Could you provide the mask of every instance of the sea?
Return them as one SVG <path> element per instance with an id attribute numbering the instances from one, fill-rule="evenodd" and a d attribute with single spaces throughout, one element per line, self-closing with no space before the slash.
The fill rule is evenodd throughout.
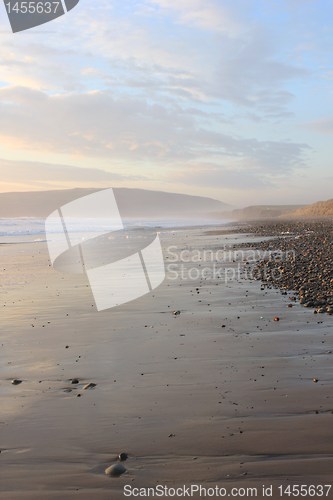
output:
<path id="1" fill-rule="evenodd" d="M 46 240 L 45 227 L 45 220 L 40 218 L 0 218 L 0 243 L 42 242 Z M 189 218 L 178 218 L 176 219 L 153 219 L 149 220 L 137 219 L 131 219 L 123 220 L 124 228 L 128 230 L 137 228 L 148 229 L 155 229 L 156 231 L 171 230 L 179 230 L 186 227 L 221 226 L 229 223 L 229 221 L 206 218 L 199 219 Z M 71 230 L 80 233 L 96 233 L 96 236 L 102 232 L 111 232 L 112 228 L 108 220 L 100 219 L 72 219 L 71 224 Z M 48 235 L 55 234 L 59 231 L 59 226 L 55 220 L 53 225 L 52 222 L 48 224 Z"/>

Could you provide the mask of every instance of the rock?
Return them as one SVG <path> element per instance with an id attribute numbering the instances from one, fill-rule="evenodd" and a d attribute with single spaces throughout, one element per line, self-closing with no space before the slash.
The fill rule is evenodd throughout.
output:
<path id="1" fill-rule="evenodd" d="M 122 462 L 127 460 L 128 458 L 128 454 L 124 452 L 121 452 L 118 456 L 119 461 L 121 461 Z"/>
<path id="2" fill-rule="evenodd" d="M 317 378 L 313 378 L 312 380 L 314 383 L 318 383 L 318 379 Z"/>
<path id="3" fill-rule="evenodd" d="M 77 378 L 73 378 L 71 381 L 72 384 L 79 384 L 79 380 Z"/>
<path id="4" fill-rule="evenodd" d="M 252 271 L 254 279 L 262 281 L 262 287 L 269 282 L 273 287 L 278 288 L 284 293 L 288 290 L 296 293 L 301 304 L 305 307 L 315 309 L 317 313 L 324 313 L 333 314 L 333 295 L 332 291 L 333 279 L 333 261 L 331 257 L 333 220 L 315 221 L 271 222 L 264 224 L 253 224 L 250 230 L 257 235 L 274 237 L 267 241 L 250 244 L 250 248 L 265 251 L 270 258 L 257 261 Z M 249 243 L 238 245 L 238 249 L 244 247 L 249 248 Z M 248 226 L 245 231 L 249 232 Z M 280 253 L 281 258 L 277 258 Z"/>
<path id="5" fill-rule="evenodd" d="M 280 321 L 280 318 L 276 316 L 275 318 L 274 316 L 274 321 L 276 322 Z"/>
<path id="6" fill-rule="evenodd" d="M 90 383 L 86 384 L 83 388 L 83 390 L 87 390 L 95 388 L 97 384 L 93 383 Z"/>
<path id="7" fill-rule="evenodd" d="M 179 316 L 181 313 L 181 311 L 179 310 L 175 310 L 177 311 L 173 311 L 173 315 L 175 316 Z"/>
<path id="8" fill-rule="evenodd" d="M 12 381 L 12 385 L 20 385 L 22 382 L 22 380 L 18 379 L 13 379 Z"/>
<path id="9" fill-rule="evenodd" d="M 126 472 L 126 468 L 120 463 L 116 464 L 115 464 L 109 467 L 105 470 L 105 474 L 109 476 L 110 477 L 119 477 Z"/>

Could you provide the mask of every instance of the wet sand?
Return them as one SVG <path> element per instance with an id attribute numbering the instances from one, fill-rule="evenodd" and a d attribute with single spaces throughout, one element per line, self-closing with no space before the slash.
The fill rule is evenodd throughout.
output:
<path id="1" fill-rule="evenodd" d="M 290 309 L 290 299 L 276 290 L 261 290 L 261 283 L 240 279 L 225 281 L 223 277 L 172 280 L 170 275 L 160 288 L 148 295 L 121 307 L 97 313 L 85 278 L 55 271 L 49 266 L 45 243 L 6 245 L 0 247 L 2 262 L 1 280 L 2 336 L 1 340 L 0 499 L 122 499 L 124 485 L 147 488 L 162 484 L 172 487 L 194 483 L 208 486 L 258 488 L 260 498 L 261 485 L 328 484 L 333 482 L 333 316 L 315 314 L 297 303 Z M 205 230 L 193 229 L 160 234 L 169 264 L 167 245 L 176 245 L 178 249 L 217 249 L 227 244 L 243 242 L 248 236 L 205 234 Z M 128 472 L 119 478 L 108 478 L 103 472 L 123 450 L 130 455 L 125 464 Z M 190 267 L 213 266 L 202 263 L 185 263 L 184 271 Z M 92 390 L 82 390 L 89 381 L 98 384 Z M 23 380 L 19 386 L 10 384 L 14 378 Z M 228 262 L 227 267 L 236 269 L 239 263 Z M 71 384 L 72 378 L 78 378 L 80 384 Z"/>

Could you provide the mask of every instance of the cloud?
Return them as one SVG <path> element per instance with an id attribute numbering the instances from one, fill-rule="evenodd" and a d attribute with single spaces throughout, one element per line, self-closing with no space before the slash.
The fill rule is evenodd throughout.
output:
<path id="1" fill-rule="evenodd" d="M 231 36 L 238 33 L 241 29 L 241 25 L 232 14 L 230 10 L 218 3 L 211 0 L 148 0 L 147 5 L 157 6 L 165 12 L 173 14 L 178 22 L 187 25 L 196 27 L 205 30 L 213 31 L 219 33 L 226 33 Z"/>
<path id="2" fill-rule="evenodd" d="M 321 160 L 319 150 L 324 139 L 298 125 L 326 113 L 330 73 L 328 36 L 330 27 L 322 28 L 319 22 L 329 18 L 329 5 L 324 9 L 301 8 L 300 0 L 252 3 L 245 0 L 130 0 L 125 2 L 100 0 L 96 2 L 81 2 L 72 14 L 20 36 L 0 32 L 0 136 L 6 157 L 45 160 L 35 177 L 29 177 L 24 169 L 16 172 L 15 182 L 32 182 L 37 186 L 76 183 L 82 169 L 62 168 L 60 164 L 97 167 L 95 182 L 108 183 L 110 174 L 102 169 L 125 173 L 119 182 L 160 182 L 159 188 L 171 178 L 185 189 L 187 176 L 198 189 L 225 186 L 276 186 L 289 176 L 308 167 L 309 142 L 313 147 L 311 159 L 314 173 Z M 310 130 L 330 136 L 333 132 L 330 118 L 309 122 Z M 94 175 L 88 168 L 82 176 L 82 182 L 94 182 Z M 10 164 L 3 164 L 2 169 L 11 169 Z M 183 176 L 177 179 L 175 168 Z M 55 170 L 48 162 L 58 165 Z"/>
<path id="3" fill-rule="evenodd" d="M 131 162 L 138 165 L 143 161 L 164 166 L 174 161 L 192 161 L 196 159 L 214 160 L 223 158 L 231 160 L 235 158 L 254 168 L 270 171 L 274 170 L 287 171 L 304 162 L 304 156 L 308 148 L 307 144 L 282 141 L 262 141 L 255 139 L 239 138 L 205 126 L 196 118 L 192 110 L 188 111 L 177 106 L 165 106 L 152 103 L 134 97 L 116 98 L 108 91 L 90 92 L 82 94 L 55 95 L 51 96 L 40 91 L 29 90 L 24 88 L 0 88 L 0 111 L 2 118 L 0 129 L 0 136 L 4 143 L 16 144 L 26 150 L 35 150 L 73 155 L 77 157 L 98 157 L 120 162 Z"/>
<path id="4" fill-rule="evenodd" d="M 239 191 L 257 190 L 273 186 L 275 184 L 270 177 L 259 172 L 255 172 L 249 168 L 243 168 L 239 165 L 230 166 L 211 164 L 194 164 L 187 165 L 187 168 L 180 168 L 169 175 L 169 181 L 192 186 L 204 186 L 208 188 L 215 188 L 218 186 L 220 190 L 235 189 Z"/>
<path id="5" fill-rule="evenodd" d="M 322 119 L 315 120 L 311 122 L 306 123 L 305 126 L 315 132 L 326 135 L 333 135 L 333 118 L 320 118 Z"/>
<path id="6" fill-rule="evenodd" d="M 257 28 L 242 38 L 234 40 L 225 40 L 221 47 L 220 61 L 217 65 L 217 71 L 212 92 L 220 98 L 238 105 L 256 108 L 260 111 L 271 113 L 283 110 L 295 96 L 283 86 L 292 80 L 305 78 L 310 75 L 307 69 L 279 60 L 276 49 L 266 32 Z"/>
<path id="7" fill-rule="evenodd" d="M 294 79 L 302 79 L 308 76 L 307 70 L 279 58 L 280 43 L 273 43 L 270 32 L 249 19 L 249 7 L 243 2 L 238 2 L 234 6 L 211 0 L 148 0 L 144 2 L 130 2 L 126 8 L 108 0 L 99 0 L 99 8 L 89 4 L 80 7 L 72 15 L 64 17 L 56 26 L 58 30 L 38 37 L 6 39 L 0 45 L 0 56 L 2 63 L 2 80 L 11 85 L 18 85 L 51 92 L 62 92 L 109 88 L 117 95 L 135 91 L 137 95 L 149 96 L 160 102 L 168 98 L 180 102 L 185 99 L 194 103 L 212 101 L 222 107 L 224 102 L 256 109 L 263 119 L 269 119 L 284 111 L 293 98 L 293 92 L 283 87 Z M 43 35 L 42 27 L 38 33 Z M 145 12 L 143 7 L 150 7 Z"/>
<path id="8" fill-rule="evenodd" d="M 256 109 L 267 119 L 284 111 L 295 96 L 286 86 L 291 82 L 309 77 L 309 70 L 281 54 L 281 43 L 273 38 L 271 31 L 257 23 L 242 19 L 243 15 L 234 8 L 222 7 L 220 3 L 207 0 L 150 0 L 146 5 L 160 7 L 148 11 L 147 15 L 136 18 L 142 22 L 133 23 L 131 16 L 113 18 L 107 15 L 91 24 L 81 42 L 86 50 L 94 50 L 97 56 L 109 61 L 113 69 L 108 81 L 112 83 L 113 89 L 117 88 L 120 81 L 123 88 L 129 85 L 139 90 L 149 90 L 153 98 L 163 99 L 166 95 L 177 99 L 186 98 L 195 101 L 204 101 L 227 102 Z M 171 13 L 172 33 L 164 27 L 163 16 Z M 184 24 L 187 29 L 177 26 L 177 22 Z M 242 1 L 238 6 L 248 10 Z M 205 33 L 199 33 L 201 28 L 205 28 Z"/>
<path id="9" fill-rule="evenodd" d="M 1 186 L 7 186 L 7 190 L 15 190 L 18 186 L 23 185 L 27 188 L 34 189 L 67 188 L 65 187 L 107 187 L 114 183 L 124 185 L 138 181 L 142 181 L 146 178 L 141 175 L 122 175 L 118 173 L 110 172 L 96 168 L 83 168 L 70 165 L 52 164 L 43 162 L 17 161 L 9 160 L 0 158 L 0 164 Z"/>

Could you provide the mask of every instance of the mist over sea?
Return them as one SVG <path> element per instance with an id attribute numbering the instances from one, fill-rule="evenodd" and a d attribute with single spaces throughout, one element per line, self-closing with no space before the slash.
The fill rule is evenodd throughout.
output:
<path id="1" fill-rule="evenodd" d="M 45 220 L 42 218 L 0 218 L 0 243 L 16 243 L 29 241 L 31 242 L 45 240 Z M 187 227 L 206 226 L 213 226 L 227 224 L 228 220 L 219 220 L 212 218 L 188 218 L 158 219 L 129 218 L 123 220 L 125 229 L 146 228 L 166 229 Z M 75 229 L 78 233 L 93 232 L 97 234 L 102 231 L 112 231 L 108 220 L 104 219 L 71 219 L 71 227 Z M 58 230 L 58 225 L 54 224 L 53 232 L 56 234 Z M 52 222 L 49 230 L 52 232 Z"/>

